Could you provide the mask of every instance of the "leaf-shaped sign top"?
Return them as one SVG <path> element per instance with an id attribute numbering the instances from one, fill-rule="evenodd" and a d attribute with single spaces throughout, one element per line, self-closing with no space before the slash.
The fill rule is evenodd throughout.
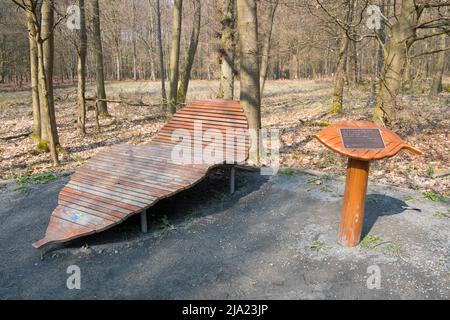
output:
<path id="1" fill-rule="evenodd" d="M 407 144 L 395 133 L 383 127 L 379 127 L 373 123 L 368 121 L 362 121 L 346 120 L 335 124 L 319 132 L 315 136 L 321 143 L 330 149 L 346 157 L 367 161 L 381 159 L 391 157 L 397 154 L 400 150 L 405 149 L 417 155 L 422 155 L 421 151 Z"/>

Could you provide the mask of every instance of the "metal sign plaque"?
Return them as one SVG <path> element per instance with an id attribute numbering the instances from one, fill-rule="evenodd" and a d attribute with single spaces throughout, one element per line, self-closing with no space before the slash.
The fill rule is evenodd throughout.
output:
<path id="1" fill-rule="evenodd" d="M 384 141 L 383 141 L 380 130 L 375 128 L 341 128 L 340 131 L 343 144 L 345 148 L 354 149 L 384 149 L 385 147 Z"/>

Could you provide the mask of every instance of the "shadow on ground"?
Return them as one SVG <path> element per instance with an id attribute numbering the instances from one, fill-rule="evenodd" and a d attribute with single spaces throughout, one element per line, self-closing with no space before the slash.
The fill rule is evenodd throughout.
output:
<path id="1" fill-rule="evenodd" d="M 361 237 L 364 238 L 368 234 L 373 227 L 379 217 L 385 216 L 389 216 L 403 213 L 405 210 L 410 209 L 421 213 L 421 209 L 416 208 L 412 208 L 405 202 L 399 199 L 389 196 L 382 194 L 368 194 L 366 198 L 366 203 L 363 228 Z"/>

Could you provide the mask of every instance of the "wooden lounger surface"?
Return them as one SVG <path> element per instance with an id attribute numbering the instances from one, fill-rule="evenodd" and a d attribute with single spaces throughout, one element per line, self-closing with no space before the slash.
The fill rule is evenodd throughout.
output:
<path id="1" fill-rule="evenodd" d="M 51 215 L 49 224 L 44 238 L 32 244 L 36 249 L 48 244 L 64 242 L 83 236 L 103 231 L 123 221 L 132 215 L 144 211 L 160 200 L 193 186 L 205 177 L 210 168 L 231 161 L 218 161 L 211 163 L 174 162 L 172 154 L 175 146 L 181 143 L 172 137 L 189 133 L 192 138 L 182 142 L 190 146 L 192 156 L 211 144 L 208 133 L 222 133 L 224 140 L 223 157 L 226 153 L 234 155 L 232 163 L 245 161 L 248 155 L 249 143 L 247 130 L 248 126 L 244 111 L 238 103 L 230 100 L 206 100 L 194 102 L 179 110 L 152 141 L 144 145 L 134 146 L 124 144 L 113 146 L 95 155 L 73 174 L 69 182 L 61 191 L 58 198 L 58 205 Z M 225 142 L 226 133 L 234 132 L 238 138 Z"/>

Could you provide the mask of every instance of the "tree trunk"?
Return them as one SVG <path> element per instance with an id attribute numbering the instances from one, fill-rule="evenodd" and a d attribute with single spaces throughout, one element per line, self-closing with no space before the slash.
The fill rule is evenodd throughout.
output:
<path id="1" fill-rule="evenodd" d="M 186 99 L 191 72 L 192 67 L 199 40 L 200 29 L 201 21 L 201 0 L 194 0 L 194 9 L 193 26 L 190 41 L 181 75 L 180 86 L 178 90 L 177 99 L 177 103 L 184 103 Z"/>
<path id="2" fill-rule="evenodd" d="M 275 14 L 279 1 L 280 0 L 275 0 L 274 2 L 270 2 L 270 4 L 267 21 L 268 24 L 263 44 L 262 50 L 260 70 L 260 95 L 262 96 L 263 94 L 268 67 L 271 39 Z"/>
<path id="3" fill-rule="evenodd" d="M 237 0 L 238 27 L 240 38 L 239 37 L 240 59 L 240 102 L 246 114 L 249 123 L 249 127 L 252 137 L 253 135 L 252 147 L 250 151 L 250 159 L 259 165 L 260 150 L 259 131 L 261 127 L 260 100 L 259 65 L 258 52 L 257 5 L 255 0 Z"/>
<path id="4" fill-rule="evenodd" d="M 137 55 L 136 26 L 136 5 L 135 0 L 132 0 L 132 20 L 133 18 L 132 25 L 132 35 L 133 55 L 133 80 L 136 81 L 138 80 L 137 65 Z"/>
<path id="5" fill-rule="evenodd" d="M 177 96 L 178 85 L 179 75 L 179 60 L 180 46 L 181 32 L 182 10 L 182 0 L 174 0 L 173 11 L 173 16 L 172 35 L 170 55 L 170 61 L 169 76 L 170 80 L 169 103 L 169 111 L 172 115 L 176 112 Z"/>
<path id="6" fill-rule="evenodd" d="M 357 45 L 356 41 L 351 40 L 350 39 L 348 44 L 349 46 L 347 53 L 348 51 L 348 58 L 349 56 L 348 62 L 349 62 L 347 66 L 348 70 L 349 77 L 349 81 L 352 86 L 356 86 L 359 82 L 358 77 L 358 71 L 357 50 Z"/>
<path id="7" fill-rule="evenodd" d="M 59 145 L 59 140 L 57 130 L 55 112 L 53 88 L 54 50 L 54 35 L 53 31 L 54 25 L 54 0 L 43 0 L 41 9 L 42 15 L 41 38 L 44 40 L 43 45 L 44 72 L 47 83 L 47 89 L 50 114 L 50 120 L 52 123 L 51 127 L 53 131 L 53 135 L 56 145 Z M 48 139 L 45 134 L 43 134 L 44 140 Z"/>
<path id="8" fill-rule="evenodd" d="M 346 62 L 348 46 L 349 39 L 345 35 L 341 41 L 341 46 L 339 54 L 337 67 L 336 70 L 336 78 L 335 87 L 333 93 L 333 98 L 331 107 L 330 112 L 332 114 L 341 113 L 343 105 L 343 94 L 345 83 L 345 78 Z"/>
<path id="9" fill-rule="evenodd" d="M 85 86 L 86 64 L 87 42 L 85 12 L 84 0 L 79 0 L 80 14 L 79 46 L 78 51 L 78 60 L 77 69 L 78 81 L 77 98 L 78 102 L 77 123 L 77 127 L 79 135 L 83 135 L 86 133 L 85 128 L 86 117 L 85 94 Z"/>
<path id="10" fill-rule="evenodd" d="M 120 49 L 118 46 L 116 49 L 116 79 L 117 81 L 121 81 L 121 58 Z"/>
<path id="11" fill-rule="evenodd" d="M 223 1 L 222 28 L 220 53 L 221 69 L 220 86 L 218 96 L 218 98 L 233 99 L 234 97 L 234 71 L 235 49 L 235 23 L 236 19 L 235 14 L 235 0 L 225 0 Z"/>
<path id="12" fill-rule="evenodd" d="M 416 38 L 416 33 L 415 26 L 417 25 L 418 15 L 414 0 L 402 0 L 401 12 L 391 29 L 389 40 L 385 43 L 384 67 L 380 81 L 380 90 L 378 94 L 373 116 L 373 121 L 381 125 L 390 125 L 396 118 L 396 99 L 401 87 L 402 79 L 406 64 L 408 51 Z"/>
<path id="13" fill-rule="evenodd" d="M 47 89 L 47 85 L 48 85 L 45 72 L 44 61 L 44 50 L 42 40 L 41 38 L 37 39 L 38 59 L 38 65 L 39 83 L 40 91 L 39 93 L 42 98 L 40 103 L 42 110 L 41 117 L 43 121 L 44 129 L 46 132 L 48 139 L 48 143 L 52 159 L 55 166 L 59 165 L 59 161 L 58 157 L 56 140 L 54 134 L 53 126 L 54 124 L 51 120 L 50 99 L 49 92 Z"/>
<path id="14" fill-rule="evenodd" d="M 431 87 L 430 94 L 431 96 L 439 94 L 442 90 L 442 79 L 443 73 L 445 69 L 446 41 L 446 36 L 447 35 L 443 34 L 439 36 L 439 50 L 443 50 L 438 53 L 438 55 L 437 62 L 435 68 L 435 69 L 432 86 Z"/>
<path id="15" fill-rule="evenodd" d="M 39 143 L 41 139 L 41 114 L 39 100 L 38 75 L 38 60 L 37 55 L 36 34 L 36 30 L 35 25 L 33 19 L 33 13 L 27 11 L 27 24 L 29 35 L 29 43 L 30 63 L 31 83 L 32 99 L 33 121 L 33 132 L 32 137 L 35 142 Z"/>
<path id="16" fill-rule="evenodd" d="M 150 17 L 150 23 L 151 27 L 150 36 L 150 50 L 149 54 L 150 60 L 150 77 L 151 81 L 155 81 L 156 80 L 155 67 L 155 49 L 154 45 L 155 41 L 154 18 L 153 12 L 151 12 Z M 145 69 L 144 67 L 144 71 L 145 73 Z"/>
<path id="17" fill-rule="evenodd" d="M 104 73 L 103 52 L 101 37 L 100 18 L 99 0 L 92 0 L 93 10 L 93 41 L 95 53 L 96 73 L 97 94 L 97 98 L 102 100 L 106 100 L 105 81 Z M 108 115 L 107 105 L 107 101 L 98 101 L 98 110 L 99 114 L 104 115 Z"/>
<path id="18" fill-rule="evenodd" d="M 166 107 L 167 103 L 167 98 L 165 84 L 165 80 L 166 74 L 165 70 L 164 55 L 162 39 L 161 22 L 160 0 L 156 0 L 156 11 L 157 33 L 157 37 L 159 53 L 160 70 L 161 84 L 161 91 L 163 103 L 162 104 L 164 109 Z"/>

